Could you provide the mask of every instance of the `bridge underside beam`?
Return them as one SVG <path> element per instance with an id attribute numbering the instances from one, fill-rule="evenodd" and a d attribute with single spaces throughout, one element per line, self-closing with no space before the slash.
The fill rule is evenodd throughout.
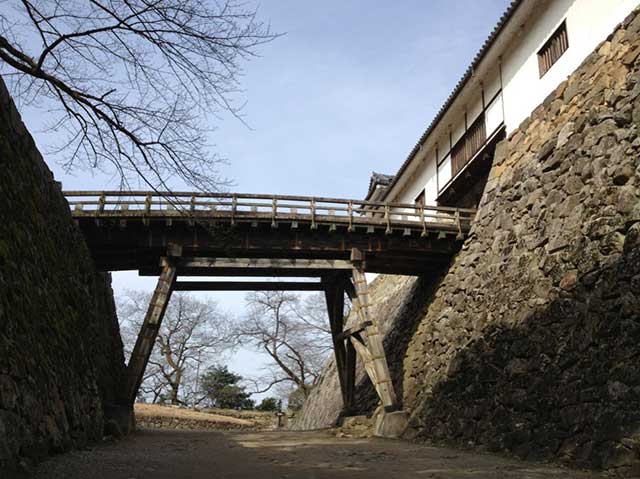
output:
<path id="1" fill-rule="evenodd" d="M 291 282 L 269 281 L 180 281 L 175 283 L 174 288 L 175 291 L 324 291 L 324 285 L 320 282 Z"/>
<path id="2" fill-rule="evenodd" d="M 179 271 L 181 276 L 192 277 L 249 277 L 282 278 L 286 277 L 297 278 L 322 278 L 334 270 L 320 269 L 298 269 L 276 268 L 257 268 L 253 269 L 241 268 L 188 268 L 182 267 Z M 138 269 L 139 276 L 150 276 L 157 277 L 162 270 L 158 267 Z"/>
<path id="3" fill-rule="evenodd" d="M 315 269 L 332 270 L 336 269 L 347 270 L 351 270 L 352 266 L 350 262 L 346 260 L 326 259 L 296 259 L 274 258 L 220 258 L 194 257 L 192 258 L 185 258 L 178 263 L 180 268 L 240 268 L 252 270 L 255 269 L 283 269 L 302 270 Z"/>
<path id="4" fill-rule="evenodd" d="M 315 230 L 294 230 L 283 228 L 273 229 L 249 228 L 241 224 L 231 227 L 222 225 L 210 230 L 197 223 L 190 226 L 188 221 L 177 222 L 171 226 L 155 223 L 144 224 L 141 219 L 129 220 L 125 227 L 114 221 L 103 221 L 96 225 L 93 218 L 77 218 L 77 220 L 90 248 L 96 265 L 99 269 L 112 271 L 127 270 L 142 270 L 146 274 L 159 274 L 158 260 L 164 253 L 169 243 L 182 244 L 184 257 L 286 259 L 290 261 L 317 260 L 332 262 L 348 262 L 351 249 L 357 248 L 367 255 L 366 271 L 387 274 L 408 274 L 412 275 L 429 273 L 449 262 L 453 253 L 459 249 L 462 243 L 454 233 L 423 237 L 414 235 L 404 236 L 401 231 L 388 234 L 377 231 L 373 234 L 357 231 L 329 231 L 320 227 Z M 216 260 L 209 268 L 230 269 L 240 269 L 237 263 L 230 262 L 225 264 Z M 315 269 L 336 269 L 333 265 L 325 266 L 318 265 Z"/>

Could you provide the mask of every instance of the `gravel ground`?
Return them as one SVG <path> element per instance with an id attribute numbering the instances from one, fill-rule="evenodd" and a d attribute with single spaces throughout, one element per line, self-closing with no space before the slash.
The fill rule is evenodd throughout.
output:
<path id="1" fill-rule="evenodd" d="M 72 452 L 52 458 L 40 465 L 35 473 L 35 479 L 188 479 L 273 478 L 311 479 L 318 478 L 356 478 L 379 479 L 414 478 L 534 479 L 551 478 L 576 479 L 596 478 L 601 476 L 544 465 L 520 462 L 490 455 L 414 444 L 394 440 L 338 438 L 324 431 L 310 432 L 237 432 L 162 430 L 143 430 L 118 442 L 102 444 L 90 450 Z"/>

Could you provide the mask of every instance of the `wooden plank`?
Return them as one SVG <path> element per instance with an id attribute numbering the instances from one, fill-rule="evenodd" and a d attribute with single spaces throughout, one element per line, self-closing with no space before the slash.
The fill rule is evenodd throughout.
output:
<path id="1" fill-rule="evenodd" d="M 383 337 L 379 330 L 376 319 L 371 314 L 370 309 L 371 305 L 366 277 L 362 268 L 364 264 L 364 255 L 358 251 L 352 251 L 352 257 L 354 261 L 353 280 L 356 296 L 353 300 L 353 307 L 361 322 L 370 324 L 365 328 L 366 342 L 358 341 L 357 336 L 351 336 L 351 341 L 357 351 L 363 358 L 365 362 L 365 368 L 379 396 L 384 407 L 388 409 L 393 409 L 397 407 L 397 398 L 392 383 L 383 345 Z"/>
<path id="2" fill-rule="evenodd" d="M 130 359 L 127 366 L 128 386 L 127 392 L 130 403 L 134 404 L 152 350 L 167 306 L 171 296 L 176 276 L 176 268 L 173 259 L 165 259 L 162 272 L 159 278 Z"/>
<path id="3" fill-rule="evenodd" d="M 179 281 L 174 284 L 174 290 L 179 291 L 324 291 L 324 285 L 320 282 L 307 282 L 257 281 Z"/>
<path id="4" fill-rule="evenodd" d="M 371 354 L 364 343 L 364 342 L 357 339 L 355 335 L 350 338 L 350 343 L 354 349 L 361 358 L 366 372 L 380 397 L 377 386 L 378 380 L 376 376 L 375 370 L 372 365 L 372 359 Z"/>
<path id="5" fill-rule="evenodd" d="M 360 333 L 366 329 L 367 327 L 372 325 L 371 321 L 367 321 L 367 322 L 357 324 L 357 325 L 347 329 L 342 332 L 339 336 L 340 339 L 347 339 L 351 336 Z"/>
<path id="6" fill-rule="evenodd" d="M 73 210 L 71 215 L 75 218 L 93 218 L 98 217 L 108 219 L 135 219 L 147 222 L 162 220 L 166 221 L 179 220 L 193 223 L 197 221 L 206 221 L 215 219 L 225 221 L 231 221 L 232 224 L 248 222 L 249 224 L 262 222 L 274 225 L 271 213 L 255 213 L 248 211 L 219 211 L 203 210 L 189 211 L 186 204 L 183 209 L 153 209 L 147 213 L 144 209 L 128 210 L 109 210 L 99 213 L 95 209 L 89 210 Z M 389 216 L 383 219 L 367 217 L 362 218 L 354 217 L 354 218 L 323 215 L 291 215 L 287 213 L 278 213 L 278 221 L 284 224 L 309 223 L 314 230 L 320 225 L 324 226 L 339 225 L 346 228 L 367 227 L 371 232 L 375 232 L 375 228 L 383 228 L 390 233 L 390 227 L 420 231 L 425 228 L 436 231 L 458 231 L 455 214 L 438 217 L 431 219 L 425 223 L 419 218 L 408 220 L 397 219 L 389 220 Z M 467 228 L 466 223 L 471 219 L 460 216 L 465 222 L 463 226 L 466 232 Z"/>
<path id="7" fill-rule="evenodd" d="M 181 276 L 191 276 L 196 277 L 200 276 L 215 277 L 262 277 L 269 278 L 287 277 L 310 278 L 319 278 L 335 270 L 319 269 L 314 269 L 256 268 L 180 268 L 179 272 Z M 140 276 L 150 276 L 157 277 L 162 269 L 155 267 L 153 268 L 145 268 L 137 270 Z"/>
<path id="8" fill-rule="evenodd" d="M 195 257 L 193 258 L 184 259 L 179 262 L 179 268 L 246 268 L 269 269 L 312 269 L 333 270 L 338 269 L 345 270 L 349 270 L 353 267 L 350 262 L 345 260 L 302 259 L 259 258 L 213 258 Z"/>

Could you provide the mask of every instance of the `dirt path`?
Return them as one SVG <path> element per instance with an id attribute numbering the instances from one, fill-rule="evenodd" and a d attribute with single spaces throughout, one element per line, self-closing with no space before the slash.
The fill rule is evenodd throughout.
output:
<path id="1" fill-rule="evenodd" d="M 337 438 L 325 432 L 252 432 L 238 433 L 201 431 L 148 430 L 139 432 L 117 443 L 101 445 L 89 451 L 78 451 L 52 458 L 40 466 L 34 476 L 38 479 L 206 479 L 256 478 L 260 479 L 283 478 L 297 479 L 352 478 L 382 479 L 421 478 L 528 479 L 557 478 L 576 479 L 601 477 L 596 475 L 536 464 L 524 463 L 493 456 L 425 446 L 390 440 Z"/>

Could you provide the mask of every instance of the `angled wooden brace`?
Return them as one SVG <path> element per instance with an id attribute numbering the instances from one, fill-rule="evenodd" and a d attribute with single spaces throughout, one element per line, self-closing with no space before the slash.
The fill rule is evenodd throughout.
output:
<path id="1" fill-rule="evenodd" d="M 174 258 L 162 258 L 162 270 L 151 300 L 127 367 L 127 396 L 131 404 L 134 403 L 148 363 L 167 306 L 171 296 L 176 277 L 176 267 Z"/>
<path id="2" fill-rule="evenodd" d="M 352 249 L 351 259 L 354 266 L 352 273 L 353 277 L 353 287 L 346 290 L 352 298 L 352 310 L 358 317 L 360 323 L 366 326 L 363 332 L 350 338 L 351 342 L 364 361 L 365 368 L 381 400 L 386 411 L 398 410 L 397 399 L 392 382 L 383 345 L 383 337 L 378 327 L 378 322 L 370 312 L 370 298 L 364 268 L 364 256 L 358 249 Z"/>

